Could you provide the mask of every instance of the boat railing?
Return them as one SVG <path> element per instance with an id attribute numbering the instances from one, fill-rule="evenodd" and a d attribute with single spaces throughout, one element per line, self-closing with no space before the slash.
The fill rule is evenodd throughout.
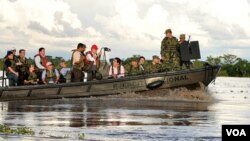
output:
<path id="1" fill-rule="evenodd" d="M 8 84 L 8 80 L 5 73 L 5 70 L 2 70 L 0 73 L 0 86 L 3 87 L 7 86 Z"/>

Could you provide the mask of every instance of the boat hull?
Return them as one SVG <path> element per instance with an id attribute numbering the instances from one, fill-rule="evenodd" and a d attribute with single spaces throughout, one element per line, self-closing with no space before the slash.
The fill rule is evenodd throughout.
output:
<path id="1" fill-rule="evenodd" d="M 134 92 L 145 91 L 149 90 L 148 86 L 158 81 L 163 82 L 161 85 L 157 86 L 160 89 L 164 89 L 176 87 L 180 87 L 198 83 L 203 83 L 206 87 L 215 79 L 220 69 L 220 66 L 208 66 L 198 69 L 191 69 L 187 70 L 175 71 L 161 73 L 133 76 L 117 79 L 110 79 L 95 81 L 85 82 L 71 83 L 67 83 L 55 85 L 42 85 L 30 86 L 8 87 L 0 88 L 0 101 L 24 100 L 41 99 L 52 99 L 61 98 L 80 97 L 99 96 L 117 94 L 128 92 Z"/>

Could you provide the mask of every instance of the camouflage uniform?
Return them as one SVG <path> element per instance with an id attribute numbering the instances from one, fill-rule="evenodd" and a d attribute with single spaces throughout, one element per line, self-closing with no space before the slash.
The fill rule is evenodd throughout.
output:
<path id="1" fill-rule="evenodd" d="M 161 71 L 162 67 L 162 65 L 160 64 L 153 64 L 151 63 L 148 68 L 148 73 L 156 73 Z"/>
<path id="2" fill-rule="evenodd" d="M 128 75 L 133 75 L 131 76 L 136 75 L 142 74 L 141 73 L 141 71 L 139 67 L 134 68 L 134 67 L 131 66 L 129 70 Z"/>
<path id="3" fill-rule="evenodd" d="M 163 67 L 171 70 L 175 69 L 179 69 L 180 67 L 180 59 L 178 49 L 179 46 L 178 41 L 176 37 L 174 37 L 170 38 L 166 37 L 162 40 L 161 45 L 161 56 L 164 57 L 163 60 Z"/>
<path id="4" fill-rule="evenodd" d="M 28 63 L 27 58 L 23 59 L 19 56 L 18 56 L 17 60 L 18 58 L 17 62 L 21 62 L 23 64 L 18 66 L 17 65 L 17 69 L 19 73 L 19 76 L 18 85 L 23 85 L 24 81 L 28 76 L 28 68 L 29 64 Z"/>

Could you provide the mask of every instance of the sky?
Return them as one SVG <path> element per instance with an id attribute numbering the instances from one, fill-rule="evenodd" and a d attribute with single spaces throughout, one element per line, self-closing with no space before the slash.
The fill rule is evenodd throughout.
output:
<path id="1" fill-rule="evenodd" d="M 47 55 L 64 57 L 66 59 L 71 58 L 71 50 L 76 48 L 79 42 L 86 44 L 89 51 L 91 44 L 96 44 L 100 47 L 107 47 L 112 48 L 111 57 L 115 57 L 126 58 L 136 54 L 142 55 L 149 59 L 154 55 L 160 55 L 160 46 L 166 29 L 171 28 L 174 36 L 178 37 L 183 33 L 191 36 L 192 41 L 199 41 L 202 59 L 205 60 L 208 55 L 217 56 L 230 53 L 249 60 L 250 44 L 250 0 L 186 0 L 89 0 L 0 0 L 0 58 L 4 57 L 8 49 L 14 47 L 18 50 L 24 48 L 28 57 L 33 57 L 38 51 L 39 47 L 45 47 Z"/>

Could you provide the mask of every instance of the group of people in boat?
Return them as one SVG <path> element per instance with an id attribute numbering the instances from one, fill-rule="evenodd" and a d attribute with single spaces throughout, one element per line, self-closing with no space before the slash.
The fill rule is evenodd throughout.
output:
<path id="1" fill-rule="evenodd" d="M 26 52 L 23 48 L 19 50 L 19 55 L 16 55 L 16 49 L 14 48 L 8 50 L 4 62 L 6 74 L 9 81 L 9 86 L 24 85 L 51 84 L 65 83 L 69 77 L 71 82 L 85 82 L 91 80 L 100 79 L 100 74 L 98 70 L 100 66 L 100 58 L 102 51 L 98 52 L 99 47 L 95 44 L 91 46 L 91 50 L 85 53 L 86 45 L 82 43 L 79 43 L 76 49 L 72 51 L 71 63 L 72 67 L 70 69 L 64 60 L 61 61 L 60 66 L 60 70 L 54 69 L 54 64 L 47 59 L 45 53 L 45 48 L 39 48 L 38 53 L 34 56 L 34 60 L 31 64 L 26 57 Z M 179 45 L 186 41 L 185 38 L 185 34 L 180 34 L 180 40 L 173 36 L 171 29 L 167 29 L 165 32 L 166 37 L 162 40 L 161 47 L 161 57 L 154 55 L 150 64 L 145 68 L 145 57 L 141 56 L 138 58 L 132 58 L 130 67 L 127 70 L 122 64 L 122 60 L 118 57 L 113 59 L 108 71 L 109 78 L 118 78 L 125 77 L 125 75 L 137 75 L 145 73 L 154 73 L 162 71 L 171 70 L 175 70 L 181 68 L 181 65 L 186 63 L 180 61 L 179 49 Z"/>

